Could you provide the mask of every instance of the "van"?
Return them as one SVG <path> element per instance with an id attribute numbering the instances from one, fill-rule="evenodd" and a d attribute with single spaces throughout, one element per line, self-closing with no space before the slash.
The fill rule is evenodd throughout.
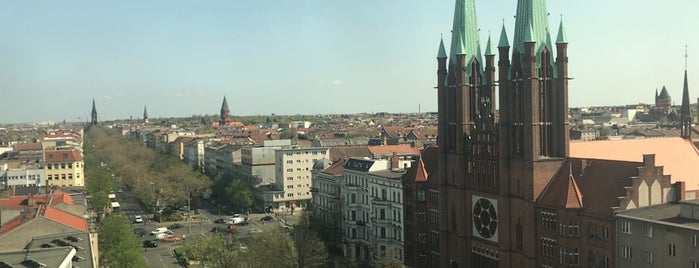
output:
<path id="1" fill-rule="evenodd" d="M 157 228 L 153 231 L 151 231 L 151 235 L 155 235 L 163 233 L 167 233 L 170 231 L 165 227 L 161 227 Z"/>

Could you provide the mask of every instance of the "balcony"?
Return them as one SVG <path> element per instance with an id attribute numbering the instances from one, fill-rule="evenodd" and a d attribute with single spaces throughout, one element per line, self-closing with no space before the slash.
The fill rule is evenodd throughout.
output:
<path id="1" fill-rule="evenodd" d="M 371 201 L 372 205 L 377 206 L 383 206 L 388 207 L 394 202 L 388 201 L 390 200 L 383 199 L 376 197 L 374 197 Z"/>

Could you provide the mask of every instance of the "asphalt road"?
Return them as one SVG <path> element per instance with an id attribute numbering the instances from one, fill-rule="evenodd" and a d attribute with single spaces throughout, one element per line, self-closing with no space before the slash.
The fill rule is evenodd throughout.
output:
<path id="1" fill-rule="evenodd" d="M 174 249 L 186 243 L 190 240 L 205 236 L 210 236 L 215 234 L 210 230 L 215 226 L 228 226 L 225 224 L 214 224 L 213 221 L 219 218 L 229 219 L 231 216 L 224 213 L 220 214 L 219 206 L 211 206 L 209 202 L 201 200 L 202 208 L 198 210 L 199 218 L 207 220 L 192 222 L 181 221 L 177 222 L 183 227 L 178 229 L 171 229 L 175 236 L 181 237 L 184 235 L 188 239 L 174 242 L 158 241 L 158 247 L 154 248 L 143 248 L 143 255 L 147 263 L 152 267 L 158 268 L 163 267 L 182 267 L 178 262 L 174 253 Z M 132 223 L 133 228 L 144 228 L 148 233 L 153 230 L 159 227 L 169 227 L 175 222 L 168 222 L 160 223 L 153 221 L 153 212 L 146 211 L 145 208 L 130 191 L 126 190 L 117 194 L 117 200 L 120 204 L 122 213 L 132 221 L 136 215 L 143 216 L 144 223 Z M 266 214 L 249 214 L 248 217 L 249 225 L 245 226 L 240 226 L 236 234 L 239 241 L 244 241 L 256 233 L 283 226 L 285 221 L 294 222 L 298 220 L 298 215 L 279 214 L 275 214 L 272 221 L 263 222 L 259 220 Z M 152 240 L 156 238 L 147 234 L 142 240 Z"/>

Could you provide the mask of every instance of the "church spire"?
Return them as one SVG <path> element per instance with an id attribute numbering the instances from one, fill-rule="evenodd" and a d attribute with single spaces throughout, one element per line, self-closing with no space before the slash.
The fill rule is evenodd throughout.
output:
<path id="1" fill-rule="evenodd" d="M 437 58 L 439 59 L 442 58 L 447 58 L 447 53 L 446 55 L 445 47 L 443 42 L 443 38 L 440 38 L 440 42 L 438 52 Z"/>
<path id="2" fill-rule="evenodd" d="M 684 79 L 682 100 L 681 113 L 681 123 L 682 137 L 686 139 L 691 139 L 691 127 L 692 117 L 691 115 L 688 89 L 687 66 L 687 47 L 685 47 L 685 64 Z"/>
<path id="3" fill-rule="evenodd" d="M 565 43 L 569 43 L 568 42 L 564 27 L 563 22 L 562 16 L 561 15 L 561 20 L 560 22 L 559 29 L 556 41 L 557 44 Z"/>
<path id="4" fill-rule="evenodd" d="M 552 44 L 550 44 L 548 16 L 545 0 L 519 0 L 517 8 L 515 27 L 515 34 L 513 43 L 514 51 L 520 53 L 524 53 L 524 42 L 528 41 L 532 41 L 536 42 L 535 51 L 538 55 L 543 44 L 552 50 Z M 529 36 L 526 36 L 528 31 Z"/>
<path id="5" fill-rule="evenodd" d="M 457 60 L 456 55 L 460 52 L 466 55 L 466 61 L 467 68 L 473 60 L 477 60 L 481 63 L 483 63 L 480 50 L 479 29 L 477 25 L 475 6 L 475 0 L 456 0 L 454 18 L 452 32 L 450 52 L 450 64 L 456 64 Z"/>
<path id="6" fill-rule="evenodd" d="M 98 116 L 95 103 L 95 99 L 93 98 L 92 108 L 91 115 L 91 125 L 97 125 L 98 121 Z"/>
<path id="7" fill-rule="evenodd" d="M 147 119 L 149 119 L 146 106 L 144 104 L 144 108 L 143 117 L 145 123 L 148 123 L 149 120 Z"/>
<path id="8" fill-rule="evenodd" d="M 219 124 L 220 126 L 224 126 L 228 124 L 230 121 L 230 111 L 226 97 L 224 95 L 224 97 L 220 113 L 220 117 Z"/>

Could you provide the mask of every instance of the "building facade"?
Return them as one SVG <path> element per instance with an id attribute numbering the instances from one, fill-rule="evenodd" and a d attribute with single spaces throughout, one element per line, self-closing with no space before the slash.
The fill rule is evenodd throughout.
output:
<path id="1" fill-rule="evenodd" d="M 343 249 L 345 256 L 354 261 L 365 262 L 371 262 L 390 253 L 396 259 L 403 262 L 405 257 L 404 251 L 403 208 L 402 178 L 406 171 L 399 167 L 408 161 L 402 163 L 395 157 L 391 160 L 377 160 L 358 158 L 349 158 L 344 166 L 344 171 L 340 195 L 343 199 L 341 208 L 342 212 Z"/>
<path id="2" fill-rule="evenodd" d="M 33 186 L 46 186 L 46 178 L 44 170 L 39 164 L 22 164 L 15 168 L 11 168 L 7 163 L 0 163 L 0 184 L 2 184 L 2 188 L 26 187 Z"/>
<path id="3" fill-rule="evenodd" d="M 436 161 L 438 152 L 438 147 L 428 147 L 422 153 L 420 158 L 416 162 L 407 172 L 403 179 L 404 224 L 405 236 L 404 234 L 405 248 L 405 264 L 411 267 L 432 267 L 439 266 L 439 222 L 440 218 L 439 203 L 439 187 L 436 173 L 438 164 Z"/>
<path id="4" fill-rule="evenodd" d="M 676 203 L 659 205 L 617 212 L 615 216 L 616 221 L 615 230 L 618 235 L 615 245 L 618 257 L 614 267 L 651 267 L 655 266 L 666 267 L 699 267 L 699 249 L 698 245 L 699 229 L 699 215 L 695 212 L 699 210 L 699 201 L 693 200 Z"/>
<path id="5" fill-rule="evenodd" d="M 504 25 L 497 45 L 499 58 L 496 66 L 493 45 L 489 37 L 483 59 L 475 10 L 475 0 L 457 0 L 449 55 L 440 41 L 437 59 L 439 169 L 440 252 L 432 258 L 438 259 L 439 267 L 536 267 L 535 201 L 553 176 L 561 167 L 569 149 L 567 39 L 561 22 L 555 44 L 551 41 L 547 10 L 544 1 L 518 0 L 514 36 L 511 45 Z M 496 80 L 499 86 L 499 119 L 495 120 L 495 100 Z M 497 67 L 499 77 L 494 76 Z"/>
<path id="6" fill-rule="evenodd" d="M 46 181 L 47 185 L 66 186 L 84 186 L 84 174 L 83 157 L 77 150 L 61 150 L 59 151 L 46 151 L 44 154 L 44 168 L 46 175 Z"/>
<path id="7" fill-rule="evenodd" d="M 312 196 L 310 191 L 311 187 L 311 178 L 313 167 L 316 161 L 323 159 L 329 160 L 328 148 L 301 148 L 299 149 L 285 149 L 275 150 L 275 185 L 278 190 L 284 191 L 283 198 L 277 201 L 279 210 L 292 212 L 297 209 L 302 209 L 306 207 L 311 200 Z"/>

